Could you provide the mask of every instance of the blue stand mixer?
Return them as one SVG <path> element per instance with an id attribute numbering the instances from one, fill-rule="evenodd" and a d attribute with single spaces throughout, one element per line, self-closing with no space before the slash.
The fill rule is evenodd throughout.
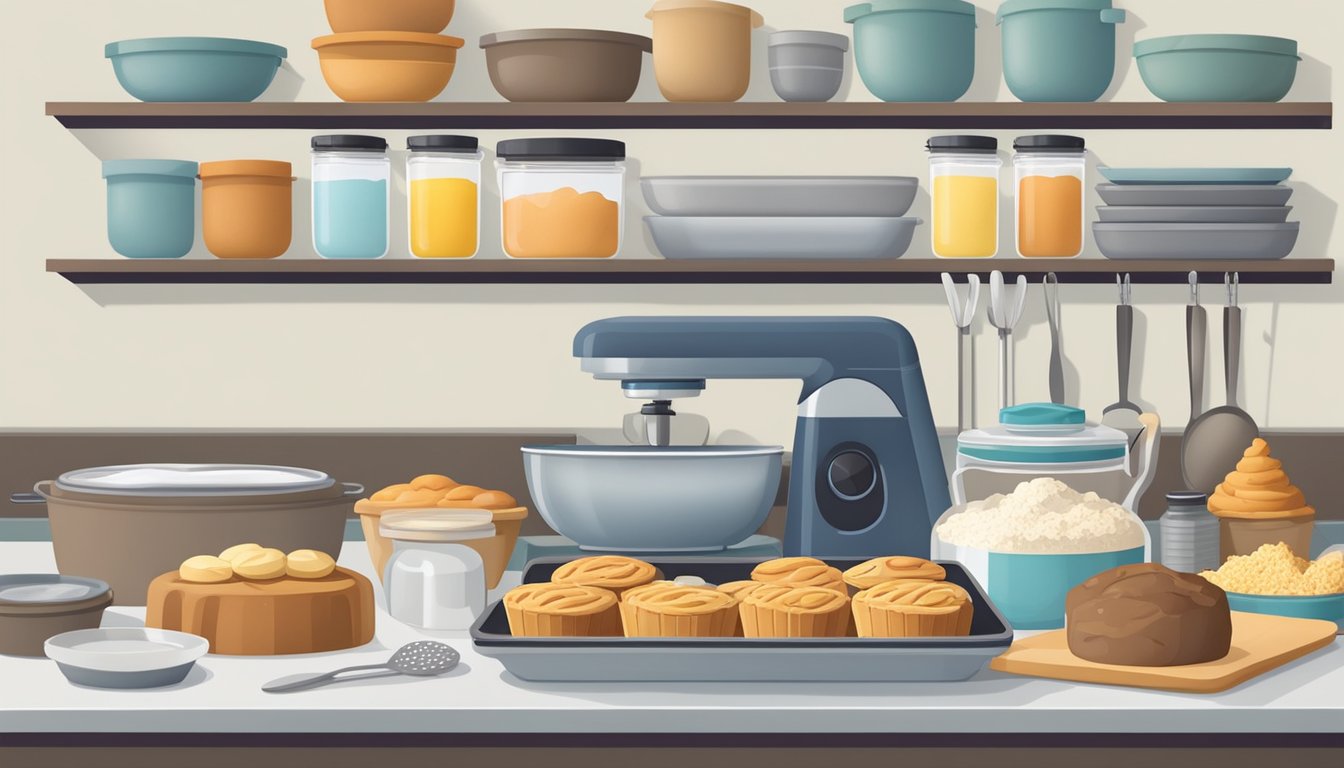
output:
<path id="1" fill-rule="evenodd" d="M 784 554 L 837 558 L 859 558 L 895 554 L 928 557 L 932 523 L 950 506 L 948 484 L 915 344 L 909 332 L 897 322 L 875 317 L 616 317 L 597 321 L 582 328 L 573 342 L 583 370 L 602 380 L 619 380 L 626 395 L 652 401 L 643 409 L 651 441 L 668 430 L 659 420 L 668 417 L 673 399 L 698 395 L 708 379 L 802 379 L 787 508 Z"/>

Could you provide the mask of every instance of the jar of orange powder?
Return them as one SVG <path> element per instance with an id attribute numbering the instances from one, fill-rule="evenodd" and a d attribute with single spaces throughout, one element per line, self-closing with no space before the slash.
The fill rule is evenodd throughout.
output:
<path id="1" fill-rule="evenodd" d="M 1071 258 L 1080 255 L 1084 248 L 1084 214 L 1086 153 L 1084 140 L 1079 137 L 1059 135 L 1022 136 L 1014 142 L 1014 160 L 1016 196 L 1016 248 L 1019 256 L 1027 258 Z"/>

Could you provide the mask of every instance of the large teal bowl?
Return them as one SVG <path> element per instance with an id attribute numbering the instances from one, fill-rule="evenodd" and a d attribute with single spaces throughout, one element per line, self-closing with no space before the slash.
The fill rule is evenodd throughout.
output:
<path id="1" fill-rule="evenodd" d="M 246 102 L 254 100 L 269 87 L 287 53 L 286 48 L 262 42 L 224 38 L 198 37 L 167 37 L 118 41 L 105 46 L 105 57 L 111 60 L 118 81 L 130 95 L 145 102 Z"/>
<path id="2" fill-rule="evenodd" d="M 1316 596 L 1262 596 L 1227 592 L 1229 605 L 1232 610 L 1297 618 L 1317 619 L 1335 622 L 1344 633 L 1344 594 Z"/>
<path id="3" fill-rule="evenodd" d="M 1025 102 L 1091 102 L 1103 95 L 1114 78 L 1116 25 L 1125 21 L 1125 12 L 1111 7 L 1111 0 L 1007 0 L 997 13 L 997 22 L 1001 29 L 1004 79 L 1013 95 Z"/>
<path id="4" fill-rule="evenodd" d="M 103 162 L 103 176 L 107 181 L 107 224 L 109 241 L 116 252 L 129 258 L 179 258 L 191 251 L 195 238 L 195 212 L 197 163 L 177 160 L 113 160 Z"/>
<path id="5" fill-rule="evenodd" d="M 1286 96 L 1294 83 L 1299 59 L 1296 40 L 1252 35 L 1220 35 L 1187 35 L 1149 39 L 1135 44 L 1134 51 L 1140 74 L 1146 86 L 1156 97 L 1169 102 L 1209 102 L 1216 101 L 1277 102 Z"/>
<path id="6" fill-rule="evenodd" d="M 956 100 L 966 93 L 973 79 L 975 64 L 975 5 L 959 0 L 876 0 L 845 8 L 844 20 L 854 25 L 854 56 L 859 74 L 865 86 L 879 99 L 889 102 L 948 102 Z"/>
<path id="7" fill-rule="evenodd" d="M 1093 576 L 1119 566 L 1144 562 L 1144 547 L 1134 549 L 1090 554 L 1061 554 L 1057 555 L 988 553 L 988 591 L 991 599 L 1015 629 L 1054 629 L 1065 625 L 1067 595 L 1070 590 Z"/>

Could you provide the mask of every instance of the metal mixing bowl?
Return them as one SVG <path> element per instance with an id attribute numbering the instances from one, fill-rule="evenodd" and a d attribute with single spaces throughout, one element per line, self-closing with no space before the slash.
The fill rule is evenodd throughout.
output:
<path id="1" fill-rule="evenodd" d="M 550 445 L 522 447 L 526 476 L 538 512 L 552 528 L 585 549 L 637 552 L 716 551 L 740 542 L 756 532 L 766 519 L 779 490 L 783 448 L 776 446 L 705 446 L 683 447 Z"/>

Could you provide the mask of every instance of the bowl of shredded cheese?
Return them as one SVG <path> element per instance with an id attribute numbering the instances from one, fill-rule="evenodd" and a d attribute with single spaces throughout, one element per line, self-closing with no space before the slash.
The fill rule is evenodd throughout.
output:
<path id="1" fill-rule="evenodd" d="M 1229 557 L 1217 571 L 1205 571 L 1200 575 L 1226 591 L 1231 609 L 1249 612 L 1334 621 L 1344 633 L 1344 551 L 1330 552 L 1313 561 L 1296 556 L 1286 543 L 1264 544 L 1249 555 Z"/>

